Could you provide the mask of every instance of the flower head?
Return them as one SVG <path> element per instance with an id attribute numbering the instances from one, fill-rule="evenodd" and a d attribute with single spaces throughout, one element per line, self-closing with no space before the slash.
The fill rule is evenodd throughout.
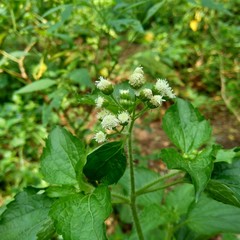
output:
<path id="1" fill-rule="evenodd" d="M 136 89 L 140 88 L 141 87 L 142 87 L 145 82 L 144 73 L 142 67 L 137 67 L 129 78 L 129 82 L 132 87 Z"/>
<path id="2" fill-rule="evenodd" d="M 142 89 L 140 92 L 140 96 L 139 94 L 140 98 L 140 99 L 144 100 L 142 101 L 150 100 L 153 96 L 152 90 L 147 88 Z"/>
<path id="3" fill-rule="evenodd" d="M 96 81 L 96 85 L 98 89 L 104 93 L 104 94 L 109 95 L 113 92 L 113 87 L 112 83 L 101 76 L 100 75 L 99 81 Z"/>
<path id="4" fill-rule="evenodd" d="M 130 118 L 130 116 L 128 112 L 126 111 L 119 113 L 118 116 L 118 120 L 119 120 L 121 124 L 127 124 L 129 122 Z"/>
<path id="5" fill-rule="evenodd" d="M 102 143 L 102 142 L 106 141 L 106 134 L 104 132 L 100 131 L 96 133 L 94 137 L 94 138 L 98 143 Z"/>
<path id="6" fill-rule="evenodd" d="M 103 97 L 99 96 L 95 99 L 96 106 L 97 108 L 101 108 L 105 100 Z"/>
<path id="7" fill-rule="evenodd" d="M 119 121 L 117 117 L 115 115 L 111 114 L 104 116 L 102 120 L 101 124 L 104 129 L 108 129 L 111 130 L 119 125 Z"/>
<path id="8" fill-rule="evenodd" d="M 155 95 L 150 99 L 149 103 L 149 107 L 154 108 L 156 108 L 161 106 L 163 101 L 166 101 L 162 98 L 164 97 L 160 95 Z"/>
<path id="9" fill-rule="evenodd" d="M 157 79 L 157 81 L 154 87 L 154 88 L 157 92 L 157 93 L 170 98 L 174 98 L 176 97 L 174 93 L 173 92 L 172 88 L 170 87 L 168 82 L 166 81 L 168 80 L 162 79 Z"/>

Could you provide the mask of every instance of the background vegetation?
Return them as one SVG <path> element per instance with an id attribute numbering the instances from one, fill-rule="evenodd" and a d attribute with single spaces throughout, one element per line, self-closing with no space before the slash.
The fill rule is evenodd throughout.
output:
<path id="1" fill-rule="evenodd" d="M 238 0 L 227 1 L 199 0 L 145 0 L 141 1 L 125 0 L 56 0 L 52 1 L 44 0 L 35 1 L 25 0 L 3 0 L 0 4 L 0 140 L 0 204 L 6 203 L 14 194 L 27 185 L 42 186 L 46 183 L 40 181 L 38 162 L 47 133 L 56 123 L 64 126 L 79 137 L 91 142 L 91 135 L 94 129 L 89 130 L 95 120 L 92 108 L 84 104 L 83 94 L 94 90 L 94 81 L 101 75 L 116 82 L 126 78 L 135 67 L 141 65 L 149 76 L 157 76 L 168 79 L 178 96 L 190 99 L 194 105 L 203 109 L 209 116 L 224 106 L 228 109 L 225 113 L 224 118 L 231 114 L 237 123 L 240 119 L 239 109 L 240 105 L 239 94 L 240 87 L 239 74 L 239 25 L 240 17 Z M 240 141 L 234 138 L 236 144 Z M 156 114 L 150 118 L 157 118 Z"/>

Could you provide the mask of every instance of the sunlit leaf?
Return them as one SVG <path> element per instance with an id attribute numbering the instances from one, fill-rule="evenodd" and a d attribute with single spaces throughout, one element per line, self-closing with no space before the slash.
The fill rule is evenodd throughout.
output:
<path id="1" fill-rule="evenodd" d="M 56 81 L 48 79 L 42 79 L 37 81 L 36 81 L 29 84 L 25 86 L 17 91 L 15 92 L 18 94 L 23 94 L 30 93 L 46 89 L 56 84 Z"/>
<path id="2" fill-rule="evenodd" d="M 73 185 L 78 182 L 77 178 L 79 173 L 80 175 L 85 161 L 85 153 L 84 144 L 69 132 L 63 128 L 56 126 L 51 132 L 46 142 L 46 146 L 43 151 L 41 158 L 41 171 L 46 181 L 52 184 L 58 184 Z"/>
<path id="3" fill-rule="evenodd" d="M 195 108 L 191 104 L 186 101 L 182 99 L 178 98 L 175 104 L 170 107 L 165 114 L 163 118 L 163 128 L 169 138 L 182 152 L 187 153 L 199 148 L 201 146 L 210 138 L 211 134 L 211 128 L 209 122 L 205 120 Z"/>
<path id="4" fill-rule="evenodd" d="M 93 193 L 86 195 L 80 193 L 61 198 L 55 202 L 50 212 L 50 216 L 53 218 L 58 233 L 64 236 L 64 240 L 80 240 L 85 239 L 98 240 L 100 239 L 105 240 L 106 238 L 104 223 L 104 220 L 108 217 L 112 210 L 109 190 L 104 185 L 95 189 Z"/>
<path id="5" fill-rule="evenodd" d="M 37 235 L 44 236 L 40 239 L 47 240 L 54 232 L 53 222 L 48 215 L 51 206 L 54 201 L 42 194 L 37 194 L 38 189 L 29 188 L 16 195 L 15 200 L 8 205 L 6 210 L 1 217 L 0 226 L 0 230 L 1 240 L 12 240 L 16 239 L 20 240 L 33 239 L 37 239 Z"/>

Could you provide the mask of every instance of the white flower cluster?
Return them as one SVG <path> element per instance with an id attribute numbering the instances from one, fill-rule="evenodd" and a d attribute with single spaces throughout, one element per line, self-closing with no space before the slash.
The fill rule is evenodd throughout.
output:
<path id="1" fill-rule="evenodd" d="M 134 71 L 132 75 L 129 78 L 129 83 L 133 88 L 137 89 L 143 86 L 145 82 L 144 73 L 142 67 L 137 67 Z"/>
<path id="2" fill-rule="evenodd" d="M 101 125 L 104 130 L 111 130 L 119 126 L 120 125 L 124 126 L 128 124 L 130 120 L 130 116 L 128 112 L 126 111 L 120 112 L 117 116 L 104 109 L 100 113 L 99 112 L 97 117 L 101 120 Z M 107 135 L 102 131 L 98 131 L 93 138 L 94 139 L 99 143 L 106 141 L 107 137 L 106 139 Z"/>
<path id="3" fill-rule="evenodd" d="M 166 81 L 168 80 L 162 79 L 157 79 L 157 81 L 155 85 L 155 87 L 154 85 L 156 91 L 163 96 L 165 96 L 171 98 L 171 99 L 176 97 L 174 93 L 173 92 L 172 88 L 170 87 L 168 82 Z"/>
<path id="4" fill-rule="evenodd" d="M 95 134 L 94 139 L 99 143 L 106 141 L 108 132 L 114 130 L 118 131 L 118 126 L 125 126 L 131 121 L 130 113 L 132 109 L 140 100 L 146 104 L 150 108 L 156 108 L 161 106 L 164 101 L 168 98 L 172 99 L 176 97 L 174 93 L 167 80 L 163 79 L 158 79 L 154 86 L 150 87 L 144 87 L 145 81 L 143 69 L 142 67 L 137 67 L 134 71 L 129 78 L 129 84 L 134 90 L 135 96 L 132 89 L 119 89 L 118 99 L 113 99 L 117 105 L 115 106 L 120 105 L 121 112 L 115 114 L 105 109 L 110 98 L 99 96 L 95 99 L 96 108 L 100 109 L 102 110 L 98 112 L 97 117 L 100 121 L 101 127 L 103 129 Z M 106 79 L 100 76 L 99 81 L 96 81 L 96 86 L 103 94 L 108 95 L 112 94 L 114 89 L 112 83 Z M 113 98 L 115 96 L 110 96 Z"/>

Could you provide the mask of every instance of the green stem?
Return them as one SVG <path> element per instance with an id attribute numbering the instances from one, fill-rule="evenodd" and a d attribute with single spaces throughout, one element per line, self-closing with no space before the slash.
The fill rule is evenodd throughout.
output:
<path id="1" fill-rule="evenodd" d="M 141 191 L 138 190 L 136 193 L 137 196 L 147 193 L 154 192 L 159 190 L 164 189 L 168 187 L 173 186 L 180 183 L 184 183 L 185 182 L 184 179 L 179 179 L 173 182 L 171 182 L 167 184 L 163 185 L 153 189 L 148 189 Z"/>
<path id="2" fill-rule="evenodd" d="M 141 116 L 149 109 L 147 105 L 146 107 L 144 107 L 137 115 L 136 113 L 135 120 Z"/>
<path id="3" fill-rule="evenodd" d="M 136 198 L 135 185 L 134 166 L 132 148 L 132 132 L 134 124 L 135 118 L 135 112 L 134 110 L 131 122 L 129 126 L 128 134 L 129 132 L 129 134 L 127 142 L 128 149 L 128 153 L 130 172 L 131 195 L 130 196 L 131 200 L 130 204 L 132 213 L 133 219 L 135 225 L 139 240 L 144 240 L 144 239 L 140 223 L 138 216 L 136 204 Z"/>
<path id="4" fill-rule="evenodd" d="M 165 176 L 160 177 L 153 181 L 147 184 L 138 190 L 136 193 L 138 195 L 142 194 L 142 192 L 146 192 L 144 191 L 151 187 L 166 179 L 173 177 L 179 174 L 180 173 L 182 172 L 178 171 L 176 172 L 163 175 Z"/>
<path id="5" fill-rule="evenodd" d="M 173 226 L 170 224 L 167 225 L 167 230 L 164 240 L 171 240 L 172 239 L 173 231 Z"/>
<path id="6" fill-rule="evenodd" d="M 111 192 L 111 196 L 115 198 L 117 198 L 121 200 L 122 200 L 121 203 L 125 203 L 129 204 L 130 203 L 130 199 L 129 198 L 124 196 L 117 193 Z M 117 203 L 119 203 L 118 201 Z"/>

